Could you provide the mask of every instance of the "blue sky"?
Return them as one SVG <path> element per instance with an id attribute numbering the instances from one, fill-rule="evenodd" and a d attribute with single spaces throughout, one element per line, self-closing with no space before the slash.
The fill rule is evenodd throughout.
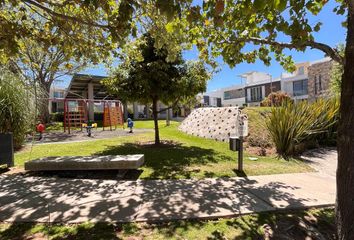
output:
<path id="1" fill-rule="evenodd" d="M 241 78 L 237 77 L 239 75 L 245 72 L 252 71 L 258 71 L 270 73 L 275 78 L 279 76 L 284 71 L 280 65 L 275 61 L 272 62 L 271 66 L 267 67 L 260 60 L 253 64 L 242 63 L 231 69 L 219 58 L 218 61 L 221 71 L 214 75 L 212 79 L 208 83 L 208 91 L 241 83 Z M 322 22 L 323 24 L 320 32 L 316 33 L 315 36 L 316 41 L 323 42 L 332 46 L 334 46 L 340 43 L 344 43 L 346 35 L 346 30 L 341 25 L 345 17 L 335 15 L 332 10 L 336 3 L 332 0 L 324 8 L 318 16 L 314 16 L 310 19 L 310 23 L 314 25 L 318 22 Z M 324 54 L 318 50 L 307 49 L 305 52 L 290 51 L 286 51 L 286 53 L 292 56 L 295 62 L 314 61 L 323 58 Z M 99 66 L 87 69 L 81 73 L 100 75 L 106 75 L 106 69 L 100 65 Z M 197 59 L 198 53 L 196 50 L 191 50 L 184 54 L 185 59 L 191 59 L 189 60 Z M 58 85 L 65 85 L 69 81 L 65 81 L 66 83 L 58 83 Z M 285 41 L 283 38 L 279 40 Z"/>

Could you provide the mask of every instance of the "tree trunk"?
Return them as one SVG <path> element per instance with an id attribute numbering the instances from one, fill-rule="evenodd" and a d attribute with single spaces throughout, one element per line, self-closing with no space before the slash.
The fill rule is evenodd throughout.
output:
<path id="1" fill-rule="evenodd" d="M 44 84 L 42 83 L 41 85 L 44 92 L 43 96 L 41 93 L 38 97 L 40 98 L 38 100 L 39 104 L 40 114 L 40 118 L 43 122 L 44 123 L 49 123 L 50 121 L 49 105 L 50 89 L 50 84 Z"/>
<path id="2" fill-rule="evenodd" d="M 159 130 L 158 125 L 158 117 L 157 104 L 158 100 L 157 99 L 153 99 L 153 107 L 152 105 L 153 111 L 154 124 L 155 134 L 155 144 L 160 144 Z"/>
<path id="3" fill-rule="evenodd" d="M 170 110 L 169 107 L 166 111 L 166 126 L 170 126 Z"/>
<path id="4" fill-rule="evenodd" d="M 338 240 L 345 240 L 354 239 L 354 0 L 348 0 L 348 20 L 347 24 L 348 28 L 346 43 L 345 58 L 344 73 L 342 77 L 341 94 L 341 99 L 340 116 L 338 134 L 338 157 L 337 180 L 336 212 L 337 228 Z"/>

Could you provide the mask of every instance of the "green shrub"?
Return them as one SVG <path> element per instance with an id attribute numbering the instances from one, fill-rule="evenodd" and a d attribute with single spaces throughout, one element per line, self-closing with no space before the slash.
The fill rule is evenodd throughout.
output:
<path id="1" fill-rule="evenodd" d="M 246 138 L 245 140 L 247 141 L 249 146 L 254 147 L 269 148 L 273 147 L 273 142 L 272 142 L 268 131 L 265 122 L 265 118 L 270 114 L 271 108 L 265 107 L 247 107 L 242 110 L 248 117 L 248 122 L 249 134 Z"/>
<path id="2" fill-rule="evenodd" d="M 331 99 L 320 99 L 313 103 L 309 103 L 305 101 L 297 103 L 293 103 L 287 100 L 281 107 L 273 107 L 266 120 L 266 125 L 270 133 L 270 135 L 274 143 L 278 154 L 285 158 L 296 154 L 296 146 L 301 144 L 302 145 L 308 141 L 309 142 L 314 140 L 321 135 L 335 131 L 333 128 L 337 123 L 339 108 L 339 102 L 337 98 Z"/>
<path id="3" fill-rule="evenodd" d="M 63 122 L 64 120 L 64 113 L 62 112 L 57 112 L 55 113 L 51 113 L 50 116 L 50 121 L 53 122 Z"/>
<path id="4" fill-rule="evenodd" d="M 31 98 L 32 94 L 29 87 L 25 85 L 23 81 L 17 76 L 6 69 L 0 68 L 1 73 L 0 78 L 0 133 L 5 133 L 12 132 L 14 139 L 14 144 L 15 148 L 19 148 L 23 144 L 25 137 L 26 132 L 30 130 L 34 123 L 34 107 L 35 109 L 33 98 Z"/>

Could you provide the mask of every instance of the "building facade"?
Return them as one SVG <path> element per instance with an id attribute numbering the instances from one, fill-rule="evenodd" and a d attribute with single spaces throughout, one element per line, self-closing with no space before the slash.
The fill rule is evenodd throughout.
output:
<path id="1" fill-rule="evenodd" d="M 292 73 L 282 73 L 280 77 L 273 79 L 270 74 L 256 71 L 248 72 L 239 76 L 245 80 L 245 85 L 237 85 L 212 91 L 204 94 L 203 96 L 202 105 L 211 107 L 230 106 L 260 106 L 262 101 L 271 93 L 281 91 L 287 93 L 293 100 L 298 101 L 307 100 L 312 101 L 320 97 L 324 97 L 330 93 L 330 81 L 333 62 L 330 58 L 326 58 L 312 62 L 303 62 L 295 64 L 296 70 Z"/>
<path id="2" fill-rule="evenodd" d="M 243 85 L 235 85 L 228 87 L 219 89 L 203 94 L 203 98 L 201 103 L 203 106 L 212 107 L 216 107 L 237 106 L 243 106 L 245 103 L 245 89 Z"/>
<path id="3" fill-rule="evenodd" d="M 282 91 L 288 94 L 292 99 L 297 100 L 301 100 L 308 99 L 308 69 L 311 63 L 307 62 L 302 62 L 304 63 L 299 63 L 295 64 L 296 68 L 296 70 L 291 74 L 283 73 L 281 76 L 281 91 Z"/>
<path id="4" fill-rule="evenodd" d="M 333 62 L 330 58 L 325 58 L 320 60 L 312 62 L 307 62 L 299 63 L 295 64 L 296 68 L 295 72 L 291 74 L 282 74 L 281 79 L 281 90 L 289 95 L 292 99 L 297 100 L 305 100 L 313 101 L 319 97 L 323 97 L 329 94 L 330 89 L 330 81 Z"/>
<path id="5" fill-rule="evenodd" d="M 61 87 L 53 87 L 50 89 L 49 98 L 49 113 L 60 113 L 64 112 L 64 105 L 63 100 L 65 96 L 66 92 L 66 89 Z"/>
<path id="6" fill-rule="evenodd" d="M 262 101 L 267 97 L 270 93 L 280 91 L 281 87 L 280 78 L 273 79 L 271 75 L 266 73 L 258 72 L 250 72 L 243 74 L 240 76 L 246 79 L 245 94 L 245 101 L 248 107 L 249 106 L 260 106 Z"/>
<path id="7" fill-rule="evenodd" d="M 308 97 L 311 102 L 317 98 L 326 96 L 330 94 L 330 89 L 331 73 L 333 65 L 333 61 L 329 58 L 327 58 L 314 62 L 309 66 L 308 71 Z"/>

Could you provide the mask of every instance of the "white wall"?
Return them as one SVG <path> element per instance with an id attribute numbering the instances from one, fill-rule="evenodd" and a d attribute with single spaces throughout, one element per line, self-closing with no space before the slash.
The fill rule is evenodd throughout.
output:
<path id="1" fill-rule="evenodd" d="M 252 73 L 248 73 L 244 74 L 247 75 L 246 80 L 246 84 L 247 86 L 251 85 L 255 85 L 260 84 L 264 82 L 270 82 L 271 76 L 269 74 L 261 72 L 250 72 Z"/>
<path id="2" fill-rule="evenodd" d="M 231 106 L 243 106 L 244 103 L 245 105 L 245 97 L 241 98 L 239 98 L 224 100 L 222 100 L 222 106 L 226 107 Z"/>
<path id="3" fill-rule="evenodd" d="M 242 85 L 235 85 L 233 86 L 223 88 L 208 92 L 202 95 L 211 97 L 210 98 L 210 106 L 216 106 L 216 102 L 214 103 L 214 98 L 216 100 L 216 98 L 221 98 L 221 102 L 222 106 L 242 106 L 245 102 L 245 98 L 240 98 L 230 99 L 224 100 L 224 92 L 236 89 L 242 89 L 245 87 Z M 203 104 L 203 99 L 202 102 Z"/>

